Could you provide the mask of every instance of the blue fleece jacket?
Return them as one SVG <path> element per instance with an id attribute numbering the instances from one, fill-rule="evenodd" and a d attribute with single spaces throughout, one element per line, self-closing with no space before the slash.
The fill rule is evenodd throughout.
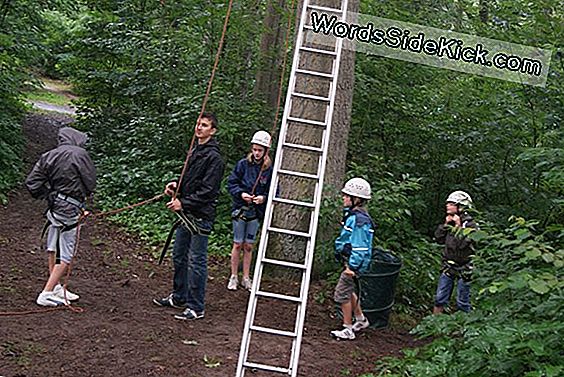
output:
<path id="1" fill-rule="evenodd" d="M 374 232 L 373 222 L 368 213 L 362 210 L 353 209 L 345 219 L 339 236 L 335 242 L 335 253 L 342 256 L 347 260 L 349 268 L 356 272 L 363 273 L 368 269 L 372 254 L 372 243 Z"/>

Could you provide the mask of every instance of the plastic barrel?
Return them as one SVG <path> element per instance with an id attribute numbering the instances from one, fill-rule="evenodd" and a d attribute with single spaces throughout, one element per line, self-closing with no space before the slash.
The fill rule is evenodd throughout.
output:
<path id="1" fill-rule="evenodd" d="M 358 283 L 357 287 L 360 291 L 361 306 L 364 314 L 368 319 L 372 328 L 380 328 L 388 326 L 390 312 L 394 302 L 395 288 L 396 283 L 402 264 L 401 260 L 389 252 L 379 248 L 375 248 L 373 252 L 370 268 L 358 278 Z M 341 306 L 337 304 L 337 315 L 342 318 Z"/>
<path id="2" fill-rule="evenodd" d="M 369 270 L 361 275 L 359 280 L 361 306 L 364 314 L 368 319 L 370 323 L 370 327 L 376 328 L 387 327 L 389 320 L 389 315 L 394 302 L 395 286 L 402 264 L 401 260 L 397 257 L 390 253 L 381 249 L 374 249 L 372 258 Z"/>

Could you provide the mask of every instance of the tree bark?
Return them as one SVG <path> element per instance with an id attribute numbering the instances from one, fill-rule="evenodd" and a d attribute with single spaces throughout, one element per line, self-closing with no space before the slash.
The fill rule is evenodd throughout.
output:
<path id="1" fill-rule="evenodd" d="M 343 184 L 347 150 L 347 142 L 350 126 L 354 79 L 354 51 L 342 50 L 342 54 L 330 135 L 325 135 L 324 127 L 319 127 L 289 122 L 285 136 L 285 142 L 318 147 L 322 146 L 323 137 L 329 137 L 329 150 L 326 164 L 324 188 L 326 196 L 334 197 Z M 312 209 L 276 203 L 273 209 L 272 226 L 302 232 L 309 232 L 313 226 Z M 301 263 L 305 261 L 307 242 L 304 237 L 294 236 L 270 236 L 267 257 Z M 277 196 L 286 199 L 313 202 L 317 180 L 307 178 L 279 175 Z M 280 164 L 281 169 L 313 174 L 320 173 L 321 161 L 321 154 L 317 152 L 310 152 L 285 148 Z M 291 117 L 313 120 L 321 122 L 327 120 L 328 105 L 319 101 L 294 97 L 290 111 Z M 294 92 L 323 97 L 329 97 L 331 79 L 297 74 Z M 318 72 L 331 73 L 334 59 L 328 55 L 310 54 L 302 53 L 300 68 Z M 317 239 L 321 242 L 333 237 L 333 229 L 319 229 Z M 337 9 L 342 6 L 340 0 L 327 0 L 321 5 Z M 358 10 L 358 0 L 349 1 L 349 10 Z M 326 46 L 312 45 L 307 47 L 330 49 Z M 292 274 L 280 274 L 290 279 Z M 304 2 L 300 1 L 300 9 Z"/>
<path id="2" fill-rule="evenodd" d="M 277 105 L 277 100 L 280 70 L 280 63 L 285 52 L 285 48 L 284 44 L 285 40 L 286 24 L 283 20 L 283 14 L 282 10 L 285 9 L 286 0 L 268 0 L 266 14 L 263 23 L 263 33 L 261 38 L 258 67 L 256 77 L 256 82 L 254 94 L 256 98 L 265 100 L 268 105 L 273 108 Z"/>

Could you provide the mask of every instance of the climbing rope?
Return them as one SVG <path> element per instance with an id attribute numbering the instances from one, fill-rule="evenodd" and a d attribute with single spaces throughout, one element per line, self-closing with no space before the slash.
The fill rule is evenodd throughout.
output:
<path id="1" fill-rule="evenodd" d="M 50 308 L 35 310 L 16 312 L 0 312 L 0 316 L 15 316 L 42 313 L 66 309 L 72 310 L 74 312 L 83 312 L 84 308 L 73 307 L 66 297 L 66 289 L 71 273 L 74 260 L 78 252 L 78 245 L 80 238 L 80 227 L 87 217 L 91 217 L 93 219 L 116 214 L 137 207 L 154 202 L 162 198 L 165 194 L 159 194 L 149 199 L 120 208 L 108 211 L 96 213 L 92 213 L 88 216 L 81 215 L 78 221 L 76 241 L 72 257 L 67 270 L 63 287 L 64 297 L 66 305 Z M 204 112 L 211 93 L 211 90 L 219 62 L 219 60 L 225 40 L 227 28 L 232 9 L 233 0 L 229 0 L 228 8 L 226 14 L 222 31 L 211 74 L 208 83 L 198 119 L 199 121 Z M 288 17 L 287 29 L 285 39 L 285 49 L 279 82 L 276 110 L 272 128 L 271 129 L 271 135 L 274 135 L 278 126 L 278 119 L 282 94 L 283 84 L 285 78 L 290 34 L 293 17 Z M 173 198 L 176 199 L 180 186 L 185 175 L 189 159 L 193 151 L 195 140 L 195 132 L 192 137 L 183 167 Z M 251 192 L 253 195 L 261 175 L 264 170 L 264 164 L 263 164 Z M 291 7 L 291 14 L 294 14 L 295 6 L 295 0 L 292 0 Z"/>
<path id="2" fill-rule="evenodd" d="M 202 104 L 199 116 L 198 116 L 194 131 L 197 127 L 201 117 L 205 111 L 206 106 L 210 95 L 213 82 L 219 62 L 219 60 L 224 43 L 228 24 L 232 9 L 233 0 L 229 0 L 228 6 L 221 36 L 216 54 L 214 63 Z M 195 132 L 194 132 L 190 144 L 177 186 L 172 198 L 176 199 L 184 177 L 187 168 L 188 162 L 192 154 L 195 141 Z"/>

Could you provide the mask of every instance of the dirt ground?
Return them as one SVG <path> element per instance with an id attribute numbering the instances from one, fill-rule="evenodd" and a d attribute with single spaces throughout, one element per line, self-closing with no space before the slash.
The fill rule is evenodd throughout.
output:
<path id="1" fill-rule="evenodd" d="M 82 312 L 66 309 L 44 312 L 34 302 L 47 277 L 46 255 L 40 251 L 39 238 L 44 204 L 33 200 L 23 187 L 10 194 L 8 206 L 0 208 L 0 300 L 0 377 L 60 376 L 174 376 L 193 377 L 234 376 L 246 312 L 248 293 L 240 289 L 234 292 L 225 289 L 228 273 L 228 260 L 211 258 L 205 318 L 194 322 L 174 320 L 173 316 L 178 310 L 157 308 L 150 299 L 168 294 L 171 287 L 172 267 L 169 260 L 160 267 L 142 243 L 105 221 L 90 222 L 82 227 L 78 253 L 68 287 L 82 297 L 72 308 L 81 308 Z M 390 329 L 365 331 L 353 342 L 339 342 L 330 338 L 329 332 L 339 326 L 339 321 L 333 317 L 330 303 L 319 304 L 312 296 L 323 288 L 315 282 L 311 288 L 299 367 L 299 376 L 355 376 L 372 371 L 375 360 L 388 355 L 399 355 L 401 349 L 421 344 L 404 331 Z M 71 120 L 61 115 L 31 114 L 23 128 L 28 139 L 26 162 L 28 170 L 41 153 L 54 146 L 56 129 Z M 258 360 L 282 366 L 286 358 L 280 338 L 265 338 L 260 348 L 254 350 Z M 260 308 L 262 317 L 276 320 L 289 317 L 282 306 L 267 304 Z M 257 371 L 247 376 L 268 375 Z"/>

